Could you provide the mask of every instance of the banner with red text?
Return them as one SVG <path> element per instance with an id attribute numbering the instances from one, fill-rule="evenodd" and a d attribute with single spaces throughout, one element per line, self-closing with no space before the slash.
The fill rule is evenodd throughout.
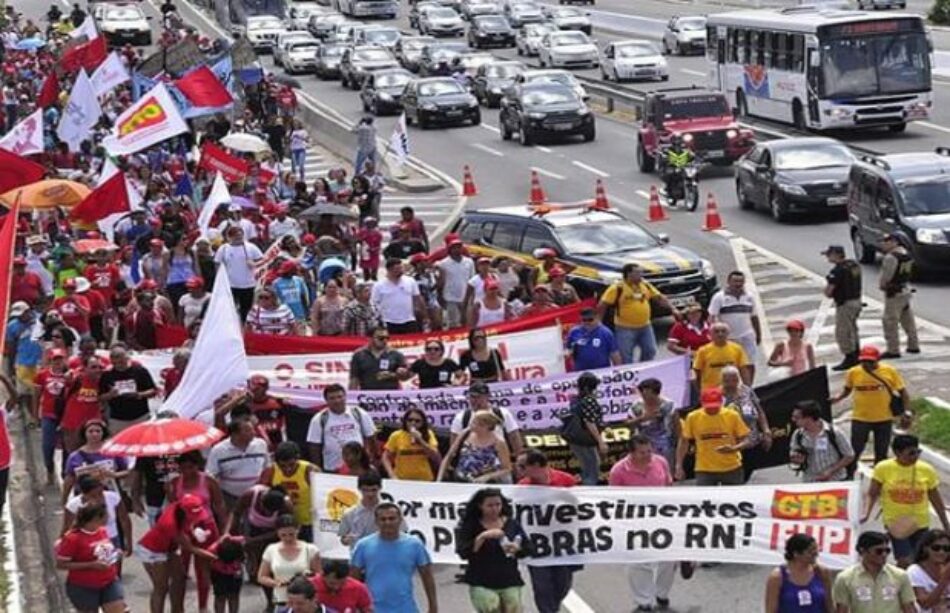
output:
<path id="1" fill-rule="evenodd" d="M 790 535 L 802 531 L 817 538 L 820 565 L 837 570 L 854 563 L 860 504 L 859 483 L 851 482 L 806 484 L 748 485 L 741 487 L 647 487 L 637 488 L 596 486 L 565 488 L 499 485 L 503 495 L 513 502 L 514 515 L 526 532 L 535 555 L 525 561 L 530 565 L 617 564 L 683 560 L 776 566 L 783 564 L 784 544 Z M 386 479 L 380 497 L 400 506 L 411 534 L 422 540 L 436 564 L 462 564 L 456 553 L 455 531 L 469 498 L 483 485 L 448 483 L 434 483 Z M 361 501 L 355 478 L 317 473 L 311 478 L 311 493 L 315 518 L 315 542 L 324 558 L 349 558 L 349 549 L 340 543 L 337 531 L 343 514 Z"/>

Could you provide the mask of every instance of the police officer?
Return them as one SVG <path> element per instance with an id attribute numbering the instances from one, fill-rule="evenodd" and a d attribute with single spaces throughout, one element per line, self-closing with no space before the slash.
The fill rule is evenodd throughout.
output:
<path id="1" fill-rule="evenodd" d="M 907 352 L 915 354 L 920 352 L 917 328 L 911 305 L 911 295 L 910 280 L 913 269 L 913 258 L 900 243 L 896 234 L 886 234 L 883 239 L 882 246 L 885 254 L 882 261 L 879 285 L 885 296 L 882 322 L 887 351 L 881 355 L 881 359 L 895 359 L 901 357 L 898 323 L 902 327 L 907 337 Z"/>
<path id="2" fill-rule="evenodd" d="M 836 371 L 844 371 L 858 364 L 858 356 L 860 340 L 857 322 L 862 308 L 861 298 L 862 294 L 861 266 L 854 260 L 846 257 L 844 247 L 839 245 L 830 245 L 822 253 L 833 266 L 826 277 L 827 283 L 824 289 L 825 296 L 833 299 L 836 306 L 835 317 L 835 338 L 839 348 L 844 357 L 841 363 L 832 368 Z"/>
<path id="3" fill-rule="evenodd" d="M 664 167 L 663 177 L 665 184 L 665 192 L 671 206 L 675 206 L 677 198 L 682 197 L 682 183 L 683 175 L 680 171 L 690 164 L 694 158 L 693 152 L 685 146 L 683 137 L 678 134 L 673 134 L 669 146 L 665 151 L 662 159 Z"/>

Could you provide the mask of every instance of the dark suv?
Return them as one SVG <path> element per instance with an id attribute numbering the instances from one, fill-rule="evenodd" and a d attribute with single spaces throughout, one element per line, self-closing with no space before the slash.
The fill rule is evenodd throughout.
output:
<path id="1" fill-rule="evenodd" d="M 594 115 L 581 98 L 568 86 L 552 83 L 544 83 L 533 85 L 519 85 L 512 88 L 501 101 L 499 120 L 502 140 L 509 140 L 517 133 L 522 146 L 532 146 L 539 137 L 562 137 L 579 135 L 587 142 L 594 141 L 596 134 Z"/>
<path id="2" fill-rule="evenodd" d="M 901 243 L 913 257 L 918 270 L 950 268 L 950 149 L 940 147 L 933 153 L 906 153 L 862 158 L 853 165 L 850 174 L 848 201 L 849 230 L 857 259 L 864 263 L 873 263 L 881 246 L 883 236 L 890 233 L 897 235 Z"/>

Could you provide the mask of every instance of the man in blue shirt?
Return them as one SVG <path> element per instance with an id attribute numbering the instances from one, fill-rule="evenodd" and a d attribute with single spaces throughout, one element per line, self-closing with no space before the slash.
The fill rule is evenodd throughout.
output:
<path id="1" fill-rule="evenodd" d="M 612 331 L 606 326 L 600 323 L 597 319 L 595 310 L 591 308 L 585 308 L 580 313 L 581 323 L 575 326 L 569 331 L 566 342 L 566 347 L 573 362 L 572 371 L 587 371 L 621 364 L 621 357 L 616 340 Z"/>
<path id="2" fill-rule="evenodd" d="M 26 302 L 19 301 L 11 305 L 9 312 L 11 318 L 6 328 L 5 336 L 8 355 L 12 355 L 15 369 L 17 386 L 17 393 L 22 396 L 31 394 L 33 390 L 33 382 L 42 358 L 43 349 L 38 339 L 38 334 L 34 334 L 35 322 L 34 312 Z"/>
<path id="3" fill-rule="evenodd" d="M 302 278 L 296 275 L 298 267 L 295 262 L 288 260 L 282 263 L 278 270 L 279 277 L 272 284 L 273 289 L 282 303 L 289 307 L 298 322 L 305 322 L 308 318 L 310 303 L 310 293 Z"/>
<path id="4" fill-rule="evenodd" d="M 418 613 L 419 609 L 414 599 L 412 576 L 418 570 L 428 602 L 428 613 L 437 613 L 438 607 L 435 581 L 433 576 L 431 559 L 421 540 L 414 536 L 410 536 L 400 531 L 403 520 L 399 507 L 393 502 L 383 502 L 375 507 L 375 516 L 378 532 L 360 539 L 352 553 L 352 574 L 354 578 L 364 581 L 370 590 L 376 611 L 391 613 Z"/>

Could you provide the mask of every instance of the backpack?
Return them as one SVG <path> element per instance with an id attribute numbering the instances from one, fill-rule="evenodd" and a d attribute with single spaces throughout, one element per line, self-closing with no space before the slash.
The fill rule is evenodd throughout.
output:
<path id="1" fill-rule="evenodd" d="M 839 460 L 845 457 L 839 446 L 837 439 L 837 433 L 833 426 L 829 425 L 823 428 L 823 431 L 827 436 L 832 447 L 838 456 Z M 797 448 L 803 448 L 804 431 L 800 428 L 795 431 L 794 446 Z M 846 480 L 852 480 L 856 470 L 857 460 L 845 468 L 846 472 Z M 807 467 L 807 457 L 805 461 L 796 472 L 803 472 Z"/>
<path id="2" fill-rule="evenodd" d="M 321 446 L 325 446 L 326 426 L 329 420 L 330 412 L 328 408 L 321 410 L 317 417 L 321 432 L 321 437 L 319 443 Z M 362 436 L 362 423 L 364 412 L 361 408 L 354 406 L 352 407 L 347 407 L 344 412 L 348 415 L 356 419 L 358 423 L 358 427 Z"/>

